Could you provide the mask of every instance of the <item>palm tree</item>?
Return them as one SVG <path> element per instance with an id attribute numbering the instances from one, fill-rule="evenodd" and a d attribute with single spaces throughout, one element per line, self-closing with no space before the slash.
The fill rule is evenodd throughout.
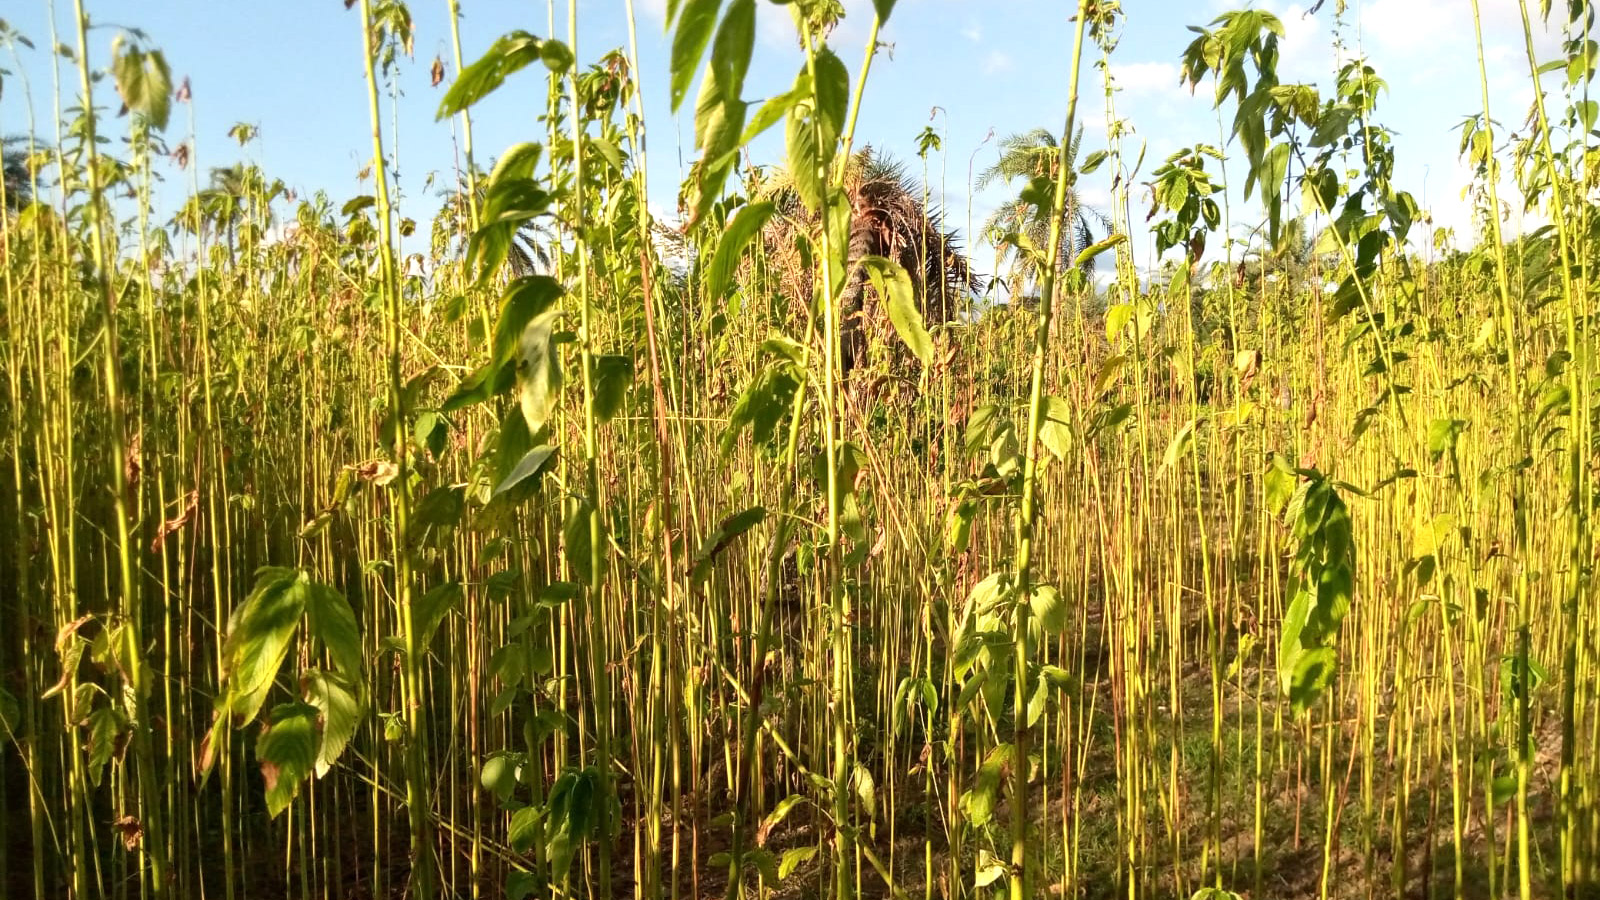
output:
<path id="1" fill-rule="evenodd" d="M 0 177 L 4 183 L 6 213 L 15 213 L 32 201 L 32 181 L 29 169 L 24 137 L 13 136 L 0 139 Z"/>
<path id="2" fill-rule="evenodd" d="M 1011 277 L 1006 283 L 1013 296 L 1030 293 L 1040 280 L 1035 265 L 1018 253 L 1017 241 L 1007 235 L 1021 235 L 1041 251 L 1049 242 L 1050 218 L 1031 202 L 1016 197 L 1000 205 L 984 222 L 984 232 L 996 245 L 999 264 L 1012 263 Z M 1060 158 L 1060 146 L 1053 133 L 1043 128 L 1008 136 L 1000 141 L 1000 158 L 979 175 L 975 187 L 980 190 L 998 182 L 1009 184 L 1018 179 L 1053 178 Z M 1111 222 L 1104 214 L 1079 202 L 1076 190 L 1069 184 L 1060 237 L 1059 270 L 1065 271 L 1079 252 L 1094 243 L 1095 230 L 1110 230 Z M 1081 126 L 1068 146 L 1067 163 L 1069 172 L 1075 169 L 1083 132 Z M 1094 264 L 1091 259 L 1084 267 L 1086 273 L 1092 273 Z"/>
<path id="3" fill-rule="evenodd" d="M 861 261 L 870 256 L 886 257 L 902 266 L 910 276 L 921 313 L 930 327 L 956 319 L 961 299 L 981 289 L 981 280 L 973 273 L 956 233 L 944 227 L 941 210 L 927 202 L 927 194 L 898 161 L 868 146 L 854 154 L 845 170 L 844 189 L 852 210 L 847 256 L 848 276 L 839 303 L 841 314 L 841 367 L 846 372 L 866 362 L 869 335 L 880 335 L 890 347 L 888 319 L 866 291 L 869 276 Z M 815 234 L 820 224 L 801 201 L 789 173 L 778 167 L 767 174 L 752 193 L 755 198 L 772 201 L 778 208 L 762 235 L 769 260 L 776 260 L 780 281 L 792 300 L 808 304 L 812 299 L 813 268 L 802 263 L 794 249 L 796 232 Z"/>

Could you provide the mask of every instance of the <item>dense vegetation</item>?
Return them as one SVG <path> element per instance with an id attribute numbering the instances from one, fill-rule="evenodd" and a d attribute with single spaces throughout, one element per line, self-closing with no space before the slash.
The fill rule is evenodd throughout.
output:
<path id="1" fill-rule="evenodd" d="M 1122 897 L 1593 896 L 1600 878 L 1600 742 L 1594 601 L 1596 137 L 1594 10 L 1578 0 L 1523 11 L 1527 71 L 1539 83 L 1525 128 L 1510 135 L 1486 101 L 1461 130 L 1482 228 L 1470 251 L 1453 251 L 1393 175 L 1380 74 L 1358 59 L 1340 68 L 1331 95 L 1277 79 L 1279 21 L 1261 11 L 1228 12 L 1198 31 L 1181 64 L 1232 127 L 1227 151 L 1200 143 L 1154 166 L 1126 151 L 1113 83 L 1104 97 L 1105 145 L 1081 144 L 1078 71 L 1110 58 L 1127 23 L 1118 3 L 1079 0 L 1063 127 L 1013 137 L 985 178 L 1016 193 L 989 222 L 1005 270 L 979 278 L 917 172 L 938 165 L 940 134 L 925 133 L 916 162 L 867 151 L 856 117 L 892 0 L 874 0 L 870 42 L 854 73 L 827 40 L 842 9 L 835 0 L 789 2 L 805 63 L 789 92 L 757 104 L 744 96 L 758 0 L 669 0 L 671 71 L 640 74 L 635 46 L 598 56 L 576 44 L 576 0 L 565 39 L 512 30 L 481 55 L 433 69 L 464 163 L 430 225 L 395 214 L 383 110 L 413 37 L 400 0 L 348 0 L 350 28 L 365 35 L 372 188 L 347 202 L 298 197 L 249 164 L 201 173 L 181 128 L 189 93 L 145 35 L 120 31 L 108 57 L 80 0 L 57 52 L 75 80 L 54 119 L 9 129 L 0 184 L 0 463 L 0 893 L 7 897 Z M 639 78 L 694 111 L 697 162 L 681 193 L 683 222 L 653 220 L 643 155 Z M 471 143 L 471 107 L 496 89 L 535 97 L 544 129 L 489 158 Z M 1123 236 L 1146 208 L 1166 268 L 1140 273 Z M 190 198 L 159 222 L 151 187 L 158 172 L 183 173 Z M 1503 189 L 1551 224 L 1517 237 L 1501 233 Z M 1532 24 L 1543 16 L 1570 37 L 1554 65 L 1533 58 Z M 740 149 L 781 125 L 785 158 L 752 167 Z M 1242 178 L 1264 221 L 1235 222 L 1223 177 Z M 1111 209 L 1086 210 L 1075 188 L 1090 176 L 1115 186 Z M 127 118 L 82 102 L 104 73 L 117 87 Z M 14 79 L 36 44 L 0 24 Z"/>

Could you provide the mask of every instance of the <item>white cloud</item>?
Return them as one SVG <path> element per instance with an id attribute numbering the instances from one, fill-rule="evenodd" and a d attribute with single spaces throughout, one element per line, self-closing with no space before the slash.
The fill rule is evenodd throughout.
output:
<path id="1" fill-rule="evenodd" d="M 1431 53 L 1446 47 L 1472 52 L 1476 39 L 1470 8 L 1455 0 L 1371 0 L 1358 6 L 1358 21 L 1363 38 L 1389 50 L 1414 50 L 1418 36 L 1426 34 Z M 1492 50 L 1503 42 L 1513 47 L 1519 60 L 1525 55 L 1521 11 L 1518 0 L 1480 0 L 1481 23 L 1485 44 Z M 1543 60 L 1559 52 L 1561 44 L 1560 28 L 1549 29 L 1535 14 L 1531 22 L 1536 56 Z M 1554 17 L 1559 27 L 1560 14 Z"/>
<path id="2" fill-rule="evenodd" d="M 1116 86 L 1131 94 L 1167 92 L 1177 89 L 1179 85 L 1179 70 L 1175 64 L 1164 62 L 1138 62 L 1134 63 L 1113 63 L 1110 67 L 1112 80 Z"/>
<path id="3" fill-rule="evenodd" d="M 664 22 L 666 17 L 666 0 L 641 0 L 641 5 L 646 17 L 653 20 L 658 24 Z"/>
<path id="4" fill-rule="evenodd" d="M 993 50 L 985 58 L 983 64 L 984 74 L 993 75 L 1012 71 L 1016 67 L 1013 58 L 1007 53 L 1001 50 Z"/>

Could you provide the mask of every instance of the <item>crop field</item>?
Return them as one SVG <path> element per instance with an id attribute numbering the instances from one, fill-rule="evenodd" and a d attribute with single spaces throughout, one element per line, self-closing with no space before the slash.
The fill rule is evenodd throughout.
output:
<path id="1" fill-rule="evenodd" d="M 554 0 L 470 13 L 499 39 L 463 40 L 458 0 L 318 0 L 316 18 L 347 29 L 339 103 L 364 111 L 361 179 L 302 195 L 259 164 L 216 165 L 258 137 L 240 124 L 235 147 L 195 145 L 197 106 L 171 36 L 137 30 L 140 4 L 52 0 L 42 34 L 0 24 L 0 898 L 650 898 L 1103 898 L 1107 899 L 1600 898 L 1600 614 L 1596 594 L 1600 138 L 1595 8 L 1582 0 L 1503 0 L 1491 54 L 1478 0 L 1449 3 L 1470 53 L 1437 61 L 1475 99 L 1455 134 L 1405 136 L 1387 111 L 1405 91 L 1355 50 L 1355 0 L 1325 0 L 1293 14 L 1339 40 L 1338 65 L 1303 84 L 1284 52 L 1287 15 L 1199 3 L 1180 17 L 1110 0 L 1063 2 L 1062 78 L 1041 79 L 1024 102 L 1044 128 L 999 135 L 969 161 L 934 122 L 899 156 L 883 148 L 865 104 L 890 84 L 889 23 L 933 14 L 927 0 Z M 1214 124 L 1153 155 L 1120 110 L 1119 45 L 1144 30 L 1185 26 L 1174 85 Z M 1398 174 L 1417 141 L 1450 143 L 1469 223 L 1447 230 Z M 780 92 L 750 89 L 774 22 L 798 69 Z M 524 110 L 509 146 L 472 139 L 508 95 Z M 670 154 L 668 107 L 681 124 L 682 184 L 662 184 L 646 153 Z M 455 165 L 420 191 L 408 154 L 448 145 Z M 406 92 L 437 122 L 395 136 Z M 625 43 L 599 46 L 578 25 L 602 19 Z M 957 229 L 977 190 L 1003 198 Z M 1508 73 L 1530 85 L 1513 107 L 1496 86 Z M 640 40 L 661 45 L 660 65 L 641 65 Z"/>

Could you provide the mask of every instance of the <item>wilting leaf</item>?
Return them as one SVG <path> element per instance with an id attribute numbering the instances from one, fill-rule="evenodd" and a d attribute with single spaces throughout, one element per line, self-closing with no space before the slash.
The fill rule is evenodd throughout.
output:
<path id="1" fill-rule="evenodd" d="M 693 582 L 697 588 L 709 578 L 716 557 L 735 539 L 765 520 L 767 510 L 763 507 L 753 507 L 725 518 L 711 534 L 707 536 L 696 556 L 693 568 Z"/>
<path id="2" fill-rule="evenodd" d="M 126 851 L 132 852 L 137 849 L 142 840 L 143 832 L 142 823 L 137 817 L 130 815 L 123 815 L 113 822 L 112 828 L 118 835 Z"/>
<path id="3" fill-rule="evenodd" d="M 745 426 L 750 426 L 757 444 L 771 442 L 779 423 L 790 410 L 801 382 L 794 364 L 785 362 L 769 367 L 761 372 L 744 391 L 736 403 L 720 442 L 721 453 L 725 456 L 731 452 L 740 433 Z"/>
<path id="4" fill-rule="evenodd" d="M 0 735 L 7 739 L 6 743 L 11 743 L 18 737 L 21 726 L 21 708 L 16 698 L 0 686 Z"/>
<path id="5" fill-rule="evenodd" d="M 191 490 L 184 499 L 182 507 L 177 515 L 163 523 L 150 545 L 151 554 L 160 553 L 167 538 L 182 528 L 190 522 L 197 510 L 198 492 Z"/>
<path id="6" fill-rule="evenodd" d="M 805 801 L 805 796 L 798 794 L 793 794 L 779 802 L 763 820 L 758 828 L 756 840 L 758 845 L 765 845 L 773 829 L 785 819 L 792 810 Z"/>
<path id="7" fill-rule="evenodd" d="M 269 815 L 274 818 L 283 812 L 297 795 L 300 786 L 317 764 L 319 745 L 316 727 L 317 709 L 305 703 L 296 702 L 277 705 L 271 712 L 270 721 L 256 740 L 256 757 L 262 773 Z"/>
<path id="8" fill-rule="evenodd" d="M 1010 870 L 1008 866 L 991 852 L 986 849 L 981 849 L 977 857 L 974 873 L 974 887 L 982 889 L 1009 875 Z"/>

